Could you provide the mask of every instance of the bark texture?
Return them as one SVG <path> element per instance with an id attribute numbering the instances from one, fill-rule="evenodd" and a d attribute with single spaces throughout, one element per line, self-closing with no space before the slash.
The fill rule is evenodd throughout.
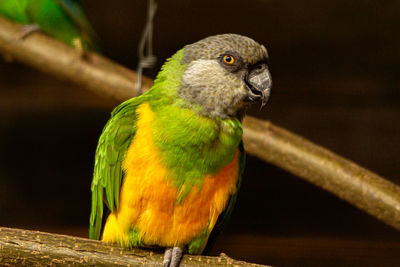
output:
<path id="1" fill-rule="evenodd" d="M 139 249 L 125 250 L 115 245 L 93 240 L 62 235 L 46 233 L 34 231 L 5 228 L 0 227 L 0 266 L 85 266 L 89 265 L 102 266 L 162 266 L 163 258 L 162 253 Z M 182 267 L 197 266 L 264 266 L 235 260 L 223 255 L 216 257 L 184 255 L 181 264 Z"/>

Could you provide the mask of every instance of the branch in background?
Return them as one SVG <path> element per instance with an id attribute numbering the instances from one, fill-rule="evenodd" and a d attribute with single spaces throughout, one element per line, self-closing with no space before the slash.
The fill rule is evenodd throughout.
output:
<path id="1" fill-rule="evenodd" d="M 244 121 L 244 141 L 247 152 L 294 174 L 338 196 L 397 229 L 400 230 L 400 187 L 361 167 L 331 152 L 268 122 L 248 117 Z M 135 73 L 100 56 L 89 54 L 89 60 L 81 59 L 75 50 L 65 45 L 40 34 L 33 34 L 23 41 L 18 39 L 20 26 L 0 18 L 0 51 L 6 58 L 10 57 L 63 79 L 67 79 L 92 90 L 120 100 L 125 100 L 137 94 L 135 87 L 137 77 Z M 143 85 L 144 91 L 151 86 L 151 79 L 145 79 Z"/>
<path id="2" fill-rule="evenodd" d="M 46 233 L 36 231 L 22 230 L 0 227 L 0 265 L 5 266 L 45 266 L 49 265 L 66 266 L 74 265 L 82 266 L 162 266 L 163 258 L 163 254 L 141 249 L 124 250 L 116 245 L 110 244 L 104 242 L 62 235 Z M 263 266 L 263 265 L 252 264 L 241 261 L 234 260 L 224 255 L 217 257 L 200 256 L 184 255 L 180 267 L 191 266 Z"/>
<path id="3" fill-rule="evenodd" d="M 293 174 L 334 194 L 399 230 L 400 230 L 400 187 L 381 177 L 334 153 L 303 138 L 273 124 L 267 121 L 263 121 L 255 118 L 247 117 L 244 121 L 244 131 L 243 136 L 245 148 L 249 153 L 292 173 Z"/>
<path id="4" fill-rule="evenodd" d="M 21 34 L 21 25 L 14 24 L 0 16 L 0 51 L 7 60 L 16 60 L 23 63 L 60 78 L 64 80 L 69 80 L 81 86 L 89 89 L 101 94 L 109 96 L 119 100 L 125 100 L 137 95 L 138 93 L 135 83 L 137 79 L 136 73 L 131 71 L 124 67 L 96 54 L 88 52 L 83 58 L 79 51 L 64 44 L 39 33 L 33 33 L 23 40 L 19 37 Z M 142 87 L 144 91 L 151 87 L 152 83 L 151 79 L 144 77 Z"/>

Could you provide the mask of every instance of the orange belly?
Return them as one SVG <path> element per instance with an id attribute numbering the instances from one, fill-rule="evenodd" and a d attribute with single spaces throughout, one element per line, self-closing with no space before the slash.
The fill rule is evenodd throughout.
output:
<path id="1" fill-rule="evenodd" d="M 173 185 L 173 181 L 166 179 L 167 171 L 161 162 L 159 152 L 152 142 L 151 124 L 154 119 L 154 114 L 147 104 L 142 104 L 138 109 L 137 131 L 134 139 L 128 150 L 124 163 L 125 177 L 120 194 L 120 207 L 118 211 L 110 215 L 107 220 L 103 234 L 103 241 L 116 242 L 122 245 L 128 244 L 128 233 L 131 228 L 137 230 L 142 243 L 149 245 L 172 246 L 180 246 L 188 244 L 193 238 L 200 235 L 203 230 L 211 230 L 214 226 L 219 214 L 223 211 L 231 194 L 236 191 L 236 184 L 238 177 L 238 150 L 232 161 L 215 175 L 205 177 L 203 185 L 199 188 L 194 186 L 181 202 L 178 202 L 179 189 Z"/>

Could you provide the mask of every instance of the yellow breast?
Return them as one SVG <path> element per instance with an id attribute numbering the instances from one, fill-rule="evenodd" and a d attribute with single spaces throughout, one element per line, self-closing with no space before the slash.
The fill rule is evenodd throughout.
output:
<path id="1" fill-rule="evenodd" d="M 219 214 L 223 211 L 230 195 L 236 191 L 236 182 L 238 178 L 238 150 L 232 162 L 213 176 L 205 176 L 202 188 L 193 187 L 188 195 L 178 205 L 178 188 L 173 185 L 173 181 L 165 179 L 167 171 L 161 162 L 159 152 L 152 140 L 152 123 L 155 117 L 153 112 L 148 104 L 143 104 L 137 108 L 138 115 L 137 130 L 135 137 L 128 150 L 124 163 L 125 177 L 120 194 L 120 207 L 118 211 L 108 217 L 103 234 L 103 241 L 116 242 L 122 245 L 128 244 L 128 230 L 133 229 L 138 231 L 142 242 L 147 245 L 172 246 L 181 246 L 187 244 L 207 227 L 211 230 L 214 226 Z"/>

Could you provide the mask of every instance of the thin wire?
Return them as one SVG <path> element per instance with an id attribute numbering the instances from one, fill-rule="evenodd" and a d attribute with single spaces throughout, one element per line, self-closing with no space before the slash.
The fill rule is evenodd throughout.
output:
<path id="1" fill-rule="evenodd" d="M 157 9 L 157 5 L 154 0 L 148 0 L 148 6 L 147 19 L 146 24 L 142 33 L 138 48 L 138 55 L 139 61 L 137 69 L 137 73 L 138 77 L 137 82 L 137 88 L 140 93 L 142 86 L 143 68 L 151 68 L 155 66 L 157 59 L 153 54 L 153 22 L 155 14 Z"/>

